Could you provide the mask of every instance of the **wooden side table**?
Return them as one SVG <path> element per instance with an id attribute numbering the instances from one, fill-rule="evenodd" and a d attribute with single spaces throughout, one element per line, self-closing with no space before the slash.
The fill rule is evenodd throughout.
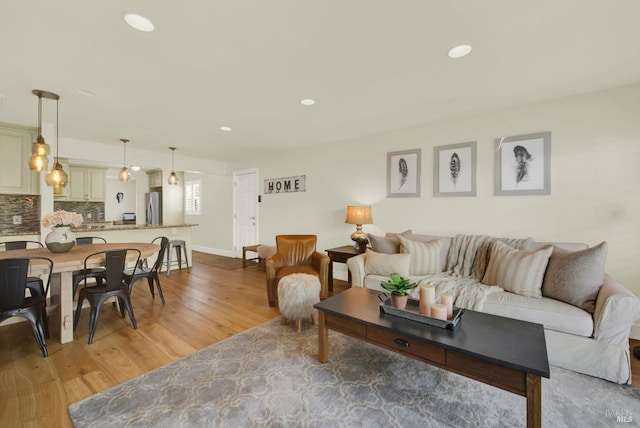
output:
<path id="1" fill-rule="evenodd" d="M 243 264 L 243 268 L 247 266 L 247 261 L 254 260 L 258 260 L 259 264 L 261 262 L 260 257 L 251 258 L 247 259 L 246 255 L 247 251 L 257 253 L 258 248 L 261 244 L 254 244 L 256 245 L 244 246 L 243 245 L 242 252 Z"/>
<path id="2" fill-rule="evenodd" d="M 355 250 L 353 244 L 344 246 L 333 248 L 325 250 L 329 256 L 330 260 L 328 275 L 328 282 L 329 291 L 333 291 L 333 262 L 346 263 L 348 259 L 357 255 L 361 254 L 359 251 Z M 351 274 L 348 270 L 348 276 L 349 286 L 351 286 Z"/>

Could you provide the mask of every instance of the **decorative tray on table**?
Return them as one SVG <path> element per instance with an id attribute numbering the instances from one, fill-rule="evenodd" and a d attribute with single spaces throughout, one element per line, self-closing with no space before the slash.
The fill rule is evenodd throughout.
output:
<path id="1" fill-rule="evenodd" d="M 381 301 L 380 306 L 380 310 L 384 313 L 441 328 L 452 330 L 457 326 L 463 313 L 463 308 L 454 307 L 452 319 L 448 320 L 441 320 L 420 314 L 419 309 L 419 301 L 411 298 L 408 299 L 406 309 L 399 309 L 392 306 L 392 301 L 389 295 L 382 293 L 378 297 Z"/>

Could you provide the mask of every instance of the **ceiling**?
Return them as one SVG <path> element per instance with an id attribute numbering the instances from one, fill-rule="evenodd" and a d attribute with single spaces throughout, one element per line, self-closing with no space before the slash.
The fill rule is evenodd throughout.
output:
<path id="1" fill-rule="evenodd" d="M 85 1 L 3 0 L 0 9 L 0 121 L 37 126 L 37 100 L 31 89 L 43 89 L 60 94 L 60 136 L 114 145 L 114 150 L 121 150 L 120 138 L 130 138 L 129 147 L 161 151 L 175 145 L 184 155 L 227 161 L 268 154 L 280 150 L 347 139 L 483 111 L 621 86 L 640 82 L 640 2 L 636 0 L 535 0 L 405 0 L 396 2 L 379 0 L 253 0 L 237 1 L 191 0 L 187 2 L 140 0 Z M 124 11 L 142 14 L 155 24 L 156 31 L 147 34 L 128 27 L 121 16 Z M 462 42 L 474 46 L 470 55 L 456 61 L 446 57 L 448 49 Z M 44 120 L 55 121 L 55 109 L 44 103 Z M 305 108 L 298 101 L 310 97 L 318 102 Z M 79 95 L 78 88 L 93 92 L 94 96 Z M 230 126 L 234 131 L 222 132 L 219 126 Z"/>

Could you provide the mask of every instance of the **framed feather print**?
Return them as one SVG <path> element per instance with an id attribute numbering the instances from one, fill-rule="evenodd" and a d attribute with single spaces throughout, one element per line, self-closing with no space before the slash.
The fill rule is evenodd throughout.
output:
<path id="1" fill-rule="evenodd" d="M 538 133 L 495 139 L 494 195 L 550 195 L 550 167 L 551 131 Z"/>
<path id="2" fill-rule="evenodd" d="M 421 149 L 413 149 L 409 150 L 392 152 L 387 153 L 387 186 L 388 190 L 387 197 L 420 197 L 420 185 Z"/>
<path id="3" fill-rule="evenodd" d="M 477 144 L 475 141 L 464 143 L 434 147 L 434 197 L 459 196 L 476 196 L 476 182 Z"/>

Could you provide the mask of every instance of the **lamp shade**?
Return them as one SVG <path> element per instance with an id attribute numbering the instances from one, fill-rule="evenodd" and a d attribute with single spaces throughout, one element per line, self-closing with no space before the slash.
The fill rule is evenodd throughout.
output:
<path id="1" fill-rule="evenodd" d="M 371 224 L 373 223 L 372 219 L 371 208 L 370 206 L 348 206 L 346 216 L 345 223 L 350 224 L 362 225 L 363 224 Z"/>

